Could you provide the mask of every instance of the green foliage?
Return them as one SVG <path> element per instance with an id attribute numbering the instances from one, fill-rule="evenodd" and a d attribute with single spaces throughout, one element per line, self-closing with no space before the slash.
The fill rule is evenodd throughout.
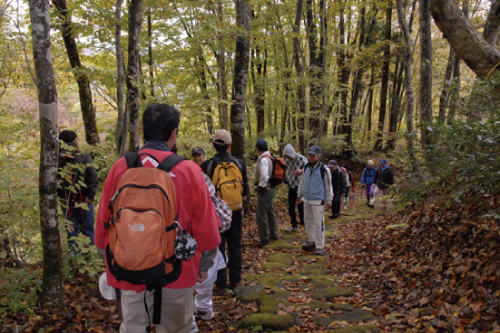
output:
<path id="1" fill-rule="evenodd" d="M 89 238 L 83 237 L 74 238 L 74 240 L 79 249 L 80 250 L 71 252 L 64 267 L 65 278 L 70 280 L 73 275 L 79 274 L 86 275 L 95 280 L 97 280 L 101 274 L 105 271 L 105 264 L 103 258 L 99 254 L 96 246 L 90 246 L 89 243 L 90 242 Z"/>
<path id="2" fill-rule="evenodd" d="M 2 218 L 0 222 L 0 235 L 2 239 L 8 239 L 12 250 L 22 261 L 29 262 L 40 261 L 41 255 L 38 196 L 38 158 L 39 142 L 37 128 L 37 122 L 34 114 L 30 110 L 21 108 L 16 110 L 8 107 L 0 109 L 0 184 L 0 214 Z"/>
<path id="3" fill-rule="evenodd" d="M 4 318 L 7 312 L 14 313 L 20 311 L 27 312 L 31 312 L 37 308 L 37 292 L 39 292 L 41 288 L 42 270 L 37 267 L 29 266 L 21 269 L 17 269 L 9 267 L 0 268 L 0 279 L 2 287 L 2 291 L 0 294 L 0 318 Z"/>
<path id="4" fill-rule="evenodd" d="M 471 197 L 476 198 L 480 196 L 500 193 L 500 123 L 498 115 L 488 120 L 473 122 L 469 124 L 459 120 L 454 122 L 450 125 L 440 124 L 433 128 L 439 135 L 439 140 L 432 153 L 438 157 L 433 165 L 427 167 L 427 172 L 435 176 L 420 186 L 407 189 L 406 196 L 403 202 L 418 201 L 439 190 L 439 196 L 450 199 L 441 201 L 445 202 L 450 201 L 458 203 L 469 201 Z"/>

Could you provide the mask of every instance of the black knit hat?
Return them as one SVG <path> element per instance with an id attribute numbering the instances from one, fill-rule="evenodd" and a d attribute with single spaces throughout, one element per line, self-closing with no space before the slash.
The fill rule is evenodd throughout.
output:
<path id="1" fill-rule="evenodd" d="M 59 135 L 59 140 L 61 140 L 67 143 L 73 142 L 77 137 L 77 134 L 73 131 L 67 130 L 63 130 Z"/>

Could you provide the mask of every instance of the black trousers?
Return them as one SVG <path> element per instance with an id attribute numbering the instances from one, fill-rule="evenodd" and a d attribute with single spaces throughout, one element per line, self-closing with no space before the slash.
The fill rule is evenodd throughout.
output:
<path id="1" fill-rule="evenodd" d="M 340 214 L 341 200 L 342 192 L 340 191 L 336 192 L 334 192 L 334 195 L 332 205 L 332 214 L 334 217 L 338 217 Z"/>
<path id="2" fill-rule="evenodd" d="M 229 281 L 233 283 L 237 283 L 241 281 L 242 261 L 242 210 L 234 211 L 232 215 L 232 220 L 231 227 L 225 232 L 220 234 L 221 236 L 221 244 L 219 245 L 219 249 L 223 256 L 227 264 L 227 268 L 229 271 Z M 218 288 L 227 288 L 227 275 L 226 268 L 218 270 L 217 279 L 215 283 Z M 227 260 L 226 257 L 226 242 L 227 244 Z"/>
<path id="3" fill-rule="evenodd" d="M 288 197 L 288 201 L 289 215 L 291 219 L 291 226 L 295 228 L 298 227 L 297 221 L 296 210 L 296 204 L 298 193 L 298 189 L 296 188 L 290 188 L 289 186 Z M 301 225 L 304 225 L 304 212 L 303 203 L 299 203 L 298 207 L 300 222 Z"/>

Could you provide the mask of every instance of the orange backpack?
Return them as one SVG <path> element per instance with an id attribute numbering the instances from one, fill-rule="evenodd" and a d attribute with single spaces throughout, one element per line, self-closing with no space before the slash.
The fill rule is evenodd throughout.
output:
<path id="1" fill-rule="evenodd" d="M 275 187 L 281 184 L 282 184 L 283 180 L 285 176 L 285 172 L 287 167 L 285 161 L 280 157 L 277 158 L 273 156 L 268 155 L 264 155 L 264 157 L 270 158 L 272 163 L 272 171 L 271 176 L 269 180 L 270 186 Z"/>

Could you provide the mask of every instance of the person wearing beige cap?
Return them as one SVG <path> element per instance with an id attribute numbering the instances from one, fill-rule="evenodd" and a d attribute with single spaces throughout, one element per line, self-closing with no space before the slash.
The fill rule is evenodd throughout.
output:
<path id="1" fill-rule="evenodd" d="M 366 190 L 366 196 L 367 200 L 366 205 L 370 205 L 370 201 L 374 194 L 374 189 L 373 187 L 376 170 L 374 167 L 374 162 L 370 159 L 367 164 L 367 167 L 365 167 L 362 174 L 361 181 L 362 187 L 364 186 Z"/>
<path id="2" fill-rule="evenodd" d="M 217 193 L 231 208 L 232 212 L 232 220 L 230 228 L 221 234 L 221 241 L 219 249 L 227 263 L 227 267 L 229 271 L 229 288 L 233 288 L 244 283 L 241 276 L 242 268 L 242 230 L 243 204 L 248 192 L 248 185 L 246 167 L 242 161 L 230 155 L 229 150 L 232 143 L 231 133 L 224 129 L 215 131 L 212 143 L 217 153 L 210 159 L 201 164 L 203 170 L 210 178 L 216 187 Z M 218 271 L 215 285 L 217 289 L 225 289 L 228 287 L 226 267 Z M 226 242 L 227 244 L 227 260 L 226 257 Z"/>

